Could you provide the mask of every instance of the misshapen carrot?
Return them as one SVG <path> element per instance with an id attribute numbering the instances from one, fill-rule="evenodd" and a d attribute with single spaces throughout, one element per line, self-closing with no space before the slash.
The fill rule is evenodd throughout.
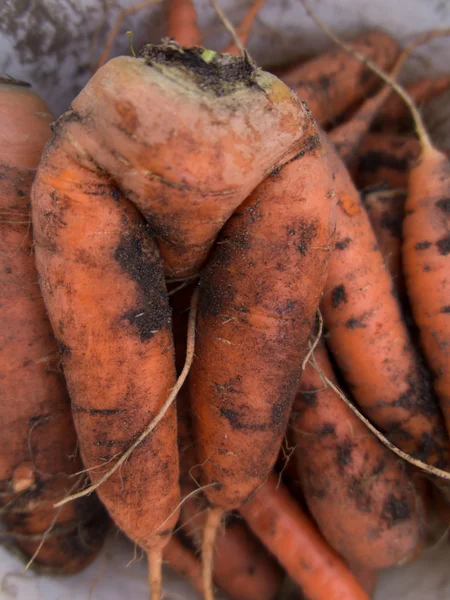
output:
<path id="1" fill-rule="evenodd" d="M 294 449 L 293 457 L 309 509 L 324 536 L 334 549 L 350 563 L 373 570 L 392 566 L 405 561 L 422 541 L 425 528 L 423 507 L 409 478 L 406 464 L 386 449 L 342 401 L 322 377 L 322 374 L 336 385 L 333 371 L 324 345 L 320 344 L 302 375 L 290 422 L 290 432 Z"/>
<path id="2" fill-rule="evenodd" d="M 338 210 L 336 250 L 331 257 L 329 272 L 321 308 L 328 332 L 327 341 L 355 399 L 367 417 L 383 431 L 393 443 L 406 452 L 432 465 L 444 467 L 449 463 L 448 442 L 439 408 L 430 393 L 428 379 L 421 371 L 396 298 L 392 280 L 386 268 L 367 214 L 345 168 L 330 143 L 324 137 L 323 141 L 335 176 L 334 184 L 338 198 Z"/>
<path id="3" fill-rule="evenodd" d="M 80 489 L 84 476 L 73 476 L 83 468 L 77 449 L 77 442 L 70 411 L 70 405 L 63 376 L 59 366 L 60 357 L 38 286 L 30 226 L 30 190 L 42 149 L 50 137 L 50 124 L 52 117 L 47 106 L 27 88 L 9 79 L 0 80 L 0 372 L 2 429 L 0 439 L 0 502 L 2 517 L 6 527 L 4 534 L 12 540 L 28 560 L 32 557 L 35 568 L 47 568 L 61 574 L 75 573 L 89 564 L 101 548 L 107 529 L 106 515 L 95 496 L 74 501 L 59 510 L 54 508 L 54 503 L 66 496 L 70 490 Z"/>
<path id="4" fill-rule="evenodd" d="M 276 474 L 271 474 L 265 483 L 258 488 L 254 497 L 242 505 L 239 511 L 255 534 L 279 561 L 293 580 L 299 585 L 309 600 L 368 600 L 368 596 L 342 560 L 326 542 L 312 522 L 304 513 L 296 502 L 292 499 L 284 486 L 279 484 Z"/>
<path id="5" fill-rule="evenodd" d="M 244 58 L 219 54 L 201 49 L 182 49 L 173 42 L 160 46 L 147 46 L 141 58 L 121 57 L 114 59 L 97 72 L 60 123 L 74 142 L 66 147 L 69 156 L 77 158 L 85 165 L 98 164 L 143 214 L 164 258 L 167 273 L 181 277 L 195 273 L 203 264 L 220 228 L 233 211 L 270 171 L 299 152 L 297 131 L 301 124 L 298 98 L 275 77 L 258 69 Z M 195 147 L 196 160 L 191 159 Z"/>
<path id="6" fill-rule="evenodd" d="M 341 49 L 332 49 L 318 57 L 282 73 L 282 80 L 296 91 L 301 99 L 307 102 L 308 106 L 317 122 L 322 125 L 332 124 L 334 120 L 342 114 L 349 108 L 367 97 L 369 93 L 377 84 L 377 78 L 365 66 Z M 391 37 L 380 32 L 372 32 L 359 37 L 350 43 L 351 47 L 370 57 L 382 68 L 390 69 L 399 53 L 399 48 Z"/>
<path id="7" fill-rule="evenodd" d="M 406 197 L 406 189 L 394 189 L 388 186 L 365 189 L 362 198 L 377 239 L 379 247 L 397 290 L 400 294 L 404 292 L 404 284 L 402 270 L 401 246 L 402 242 L 402 226 L 404 215 L 404 208 Z"/>

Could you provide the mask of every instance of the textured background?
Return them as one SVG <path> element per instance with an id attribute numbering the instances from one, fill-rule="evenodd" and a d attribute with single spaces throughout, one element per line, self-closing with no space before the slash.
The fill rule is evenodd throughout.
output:
<path id="1" fill-rule="evenodd" d="M 88 79 L 107 32 L 120 8 L 130 6 L 134 0 L 0 0 L 0 72 L 31 82 L 35 90 L 43 96 L 57 116 L 64 111 Z M 23 574 L 20 562 L 0 548 L 0 599 L 35 600 L 122 600 L 127 597 L 136 600 L 148 599 L 146 563 L 141 557 L 134 558 L 133 548 L 120 534 L 112 534 L 102 554 L 90 568 L 77 577 L 48 579 L 29 573 Z M 405 44 L 414 34 L 434 28 L 450 26 L 450 0 L 316 0 L 313 4 L 318 15 L 343 36 L 350 37 L 364 30 L 380 29 L 388 32 Z M 331 44 L 304 12 L 299 0 L 268 0 L 254 28 L 248 49 L 261 66 L 271 66 L 316 53 Z M 450 600 L 450 545 L 446 534 L 437 545 L 424 553 L 423 557 L 412 565 L 391 570 L 381 575 L 375 600 Z M 137 49 L 145 42 L 157 42 L 164 34 L 166 6 L 162 2 L 128 19 L 113 49 L 113 55 L 129 53 L 129 41 L 124 33 L 128 28 L 134 31 L 134 45 Z M 450 72 L 450 38 L 436 40 L 419 50 L 409 62 L 403 79 L 413 80 L 425 74 L 437 74 Z M 229 40 L 207 0 L 195 0 L 201 27 L 207 33 L 205 46 L 220 50 Z M 450 146 L 450 95 L 443 95 L 426 110 L 428 122 L 436 138 Z M 167 588 L 166 597 L 174 599 L 198 598 L 179 578 L 171 574 L 166 577 Z M 234 22 L 238 22 L 249 3 L 237 0 L 221 0 L 221 4 Z"/>

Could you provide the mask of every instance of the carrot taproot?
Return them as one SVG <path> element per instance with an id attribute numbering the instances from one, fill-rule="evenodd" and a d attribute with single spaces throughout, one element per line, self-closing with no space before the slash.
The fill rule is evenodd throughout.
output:
<path id="1" fill-rule="evenodd" d="M 34 566 L 68 574 L 80 571 L 94 559 L 101 547 L 106 533 L 107 523 L 104 512 L 95 496 L 72 502 L 63 509 L 55 509 L 53 503 L 66 496 L 68 490 L 82 487 L 83 476 L 75 474 L 82 470 L 64 377 L 59 367 L 60 358 L 37 282 L 30 217 L 30 190 L 42 149 L 50 137 L 52 116 L 44 102 L 28 88 L 11 79 L 0 79 L 0 370 L 2 429 L 0 440 L 0 511 L 6 527 L 5 534 Z"/>
<path id="2" fill-rule="evenodd" d="M 445 75 L 440 77 L 430 78 L 425 78 L 415 82 L 405 87 L 407 92 L 416 105 L 421 105 L 441 94 L 450 88 L 450 75 Z M 390 96 L 384 105 L 380 110 L 377 120 L 381 127 L 385 128 L 387 126 L 391 128 L 394 126 L 397 129 L 404 129 L 410 119 L 410 115 L 404 102 L 396 94 L 391 91 Z"/>
<path id="3" fill-rule="evenodd" d="M 198 458 L 202 468 L 201 482 L 211 507 L 205 527 L 204 561 L 207 566 L 212 551 L 207 542 L 223 511 L 239 507 L 262 482 L 275 463 L 300 375 L 302 361 L 307 352 L 308 339 L 325 280 L 335 232 L 334 195 L 330 171 L 309 111 L 303 107 L 301 132 L 303 147 L 296 158 L 274 171 L 250 196 L 228 221 L 200 281 L 198 336 L 195 359 L 190 375 L 190 390 Z"/>
<path id="4" fill-rule="evenodd" d="M 344 562 L 327 543 L 315 526 L 291 497 L 284 486 L 280 484 L 276 475 L 272 473 L 268 478 L 257 490 L 254 496 L 242 505 L 239 511 L 253 532 L 278 559 L 289 575 L 302 589 L 308 600 L 368 600 L 368 596 Z"/>
<path id="5" fill-rule="evenodd" d="M 283 81 L 297 92 L 302 100 L 306 101 L 316 121 L 323 126 L 331 124 L 350 107 L 356 105 L 368 95 L 377 85 L 377 79 L 367 68 L 344 51 L 340 49 L 333 48 L 318 57 L 292 68 L 281 75 Z M 372 58 L 380 67 L 390 69 L 399 54 L 399 48 L 393 39 L 386 34 L 379 32 L 371 32 L 357 38 L 348 44 Z"/>
<path id="6" fill-rule="evenodd" d="M 33 188 L 33 221 L 35 236 L 36 259 L 43 296 L 61 350 L 82 457 L 94 484 L 115 463 L 117 458 L 137 437 L 145 425 L 158 413 L 176 380 L 170 316 L 162 262 L 147 225 L 136 209 L 120 192 L 113 181 L 83 146 L 94 132 L 86 133 L 80 125 L 84 118 L 76 112 L 83 100 L 83 94 L 74 101 L 73 110 L 62 117 L 54 128 L 54 137 L 43 156 Z M 153 595 L 159 598 L 161 549 L 170 537 L 172 527 L 176 522 L 179 499 L 176 415 L 173 404 L 156 429 L 136 449 L 121 468 L 99 487 L 99 495 L 116 523 L 128 536 L 149 552 Z"/>
<path id="7" fill-rule="evenodd" d="M 173 571 L 184 576 L 191 584 L 194 589 L 203 594 L 202 572 L 201 563 L 195 555 L 194 552 L 185 546 L 182 541 L 173 535 L 163 549 L 163 559 Z"/>
<path id="8" fill-rule="evenodd" d="M 233 520 L 218 532 L 214 547 L 214 561 L 213 578 L 216 585 L 236 600 L 273 600 L 281 588 L 283 573 L 275 561 L 252 535 L 241 521 Z M 185 498 L 180 508 L 180 527 L 192 540 L 195 547 L 200 551 L 202 546 L 202 535 L 208 508 L 205 498 L 199 494 L 195 494 L 198 471 L 198 463 L 191 425 L 190 409 L 187 388 L 183 388 L 177 397 L 180 467 L 180 485 L 182 497 Z"/>
<path id="9" fill-rule="evenodd" d="M 422 542 L 425 530 L 424 509 L 408 474 L 407 465 L 386 449 L 340 399 L 323 376 L 337 385 L 324 344 L 319 344 L 303 373 L 291 416 L 290 429 L 294 449 L 293 458 L 309 510 L 326 540 L 348 562 L 371 570 L 388 567 L 404 562 Z"/>
<path id="10" fill-rule="evenodd" d="M 362 199 L 376 236 L 379 247 L 397 290 L 401 296 L 404 292 L 404 284 L 402 270 L 401 248 L 402 242 L 402 227 L 406 194 L 406 189 L 395 189 L 384 185 L 364 190 L 362 194 Z"/>
<path id="11" fill-rule="evenodd" d="M 449 464 L 449 444 L 439 408 L 431 392 L 427 374 L 421 368 L 402 317 L 392 280 L 387 270 L 368 217 L 359 195 L 332 144 L 324 135 L 322 140 L 335 176 L 334 183 L 338 201 L 337 234 L 336 249 L 331 258 L 327 281 L 321 304 L 321 309 L 327 330 L 327 342 L 356 401 L 366 416 L 397 446 L 414 457 L 439 468 Z"/>

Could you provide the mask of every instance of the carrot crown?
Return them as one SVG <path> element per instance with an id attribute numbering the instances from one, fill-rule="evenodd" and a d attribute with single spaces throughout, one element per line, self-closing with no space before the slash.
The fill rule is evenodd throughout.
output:
<path id="1" fill-rule="evenodd" d="M 237 56 L 230 54 L 223 54 L 200 47 L 185 48 L 180 46 L 173 40 L 169 40 L 160 45 L 145 45 L 139 54 L 139 58 L 143 58 L 148 65 L 162 70 L 175 69 L 179 71 L 181 76 L 190 78 L 196 86 L 204 91 L 209 91 L 220 97 L 248 88 L 261 88 L 263 84 L 261 77 L 263 72 L 255 66 L 248 55 L 242 56 Z"/>

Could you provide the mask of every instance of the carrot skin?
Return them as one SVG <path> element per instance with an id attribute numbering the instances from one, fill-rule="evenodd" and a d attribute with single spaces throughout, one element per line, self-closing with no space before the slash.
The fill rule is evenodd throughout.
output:
<path id="1" fill-rule="evenodd" d="M 402 189 L 393 189 L 387 186 L 380 188 L 366 190 L 363 194 L 363 202 L 366 209 L 387 267 L 400 296 L 404 293 L 404 283 L 402 271 L 401 244 L 402 246 L 402 226 L 404 214 L 404 209 L 406 197 L 406 191 Z"/>
<path id="2" fill-rule="evenodd" d="M 196 356 L 190 375 L 190 392 L 199 463 L 202 467 L 202 484 L 212 484 L 204 491 L 211 505 L 227 509 L 238 507 L 263 481 L 274 465 L 285 431 L 292 402 L 294 398 L 317 306 L 326 277 L 328 261 L 334 238 L 334 197 L 330 173 L 312 123 L 305 112 L 305 148 L 296 159 L 276 171 L 258 187 L 229 220 L 222 232 L 215 250 L 200 282 L 200 294 Z"/>
<path id="3" fill-rule="evenodd" d="M 276 474 L 271 474 L 265 483 L 259 487 L 254 497 L 241 506 L 239 511 L 255 534 L 278 559 L 289 575 L 302 589 L 308 600 L 368 600 L 368 596 L 342 560 L 326 542 L 310 520 L 291 497 L 282 484 L 278 485 L 278 480 Z"/>
<path id="4" fill-rule="evenodd" d="M 281 76 L 282 80 L 296 91 L 301 99 L 306 101 L 316 121 L 321 125 L 329 125 L 349 108 L 363 100 L 378 83 L 376 76 L 368 70 L 366 66 L 342 49 L 333 48 L 323 54 L 300 65 L 283 72 Z M 372 60 L 380 67 L 386 70 L 390 68 L 399 54 L 399 48 L 389 35 L 378 32 L 372 32 L 359 37 L 348 44 L 354 49 L 360 52 Z"/>
<path id="5" fill-rule="evenodd" d="M 434 374 L 433 382 L 446 423 L 447 431 L 450 431 L 450 352 L 448 348 L 450 341 L 450 322 L 448 316 L 450 312 L 447 289 L 447 274 L 449 270 L 450 239 L 448 233 L 450 218 L 450 164 L 448 158 L 436 149 L 425 151 L 409 174 L 409 182 L 403 227 L 403 245 L 402 252 L 405 280 L 414 319 L 419 329 L 422 348 L 429 366 Z"/>
<path id="6" fill-rule="evenodd" d="M 387 270 L 364 206 L 342 163 L 328 141 L 324 140 L 335 175 L 335 186 L 338 197 L 338 216 L 336 250 L 331 257 L 329 272 L 321 307 L 328 333 L 327 342 L 357 403 L 368 418 L 401 449 L 425 462 L 442 467 L 449 464 L 449 444 L 439 408 L 431 393 L 427 376 L 421 369 L 400 310 L 392 280 Z"/>
<path id="7" fill-rule="evenodd" d="M 54 508 L 54 503 L 65 497 L 69 489 L 80 490 L 83 478 L 73 476 L 83 468 L 77 449 L 77 440 L 71 416 L 69 400 L 63 375 L 59 365 L 60 357 L 38 286 L 30 224 L 30 191 L 42 149 L 50 137 L 51 114 L 43 101 L 27 88 L 9 83 L 0 83 L 0 335 L 0 370 L 2 429 L 0 440 L 0 504 L 7 534 L 28 560 L 37 552 L 33 565 L 36 569 L 45 568 L 61 574 L 77 573 L 95 558 L 103 543 L 107 528 L 106 516 L 95 495 L 71 503 L 60 510 Z"/>
<path id="8" fill-rule="evenodd" d="M 387 183 L 392 187 L 406 189 L 408 185 L 408 172 L 420 155 L 420 144 L 417 139 L 403 135 L 387 133 L 368 133 L 362 142 L 356 168 L 356 174 L 355 181 L 360 188 Z M 441 149 L 446 155 L 450 157 L 450 149 Z"/>
<path id="9" fill-rule="evenodd" d="M 337 384 L 324 344 L 320 344 L 314 352 L 314 363 L 307 365 L 303 373 L 298 394 L 294 403 L 290 426 L 292 444 L 295 448 L 293 458 L 309 510 L 327 541 L 348 562 L 372 570 L 389 567 L 402 562 L 416 550 L 424 535 L 424 509 L 411 482 L 406 465 L 381 444 L 322 379 L 313 364 L 332 382 Z"/>

